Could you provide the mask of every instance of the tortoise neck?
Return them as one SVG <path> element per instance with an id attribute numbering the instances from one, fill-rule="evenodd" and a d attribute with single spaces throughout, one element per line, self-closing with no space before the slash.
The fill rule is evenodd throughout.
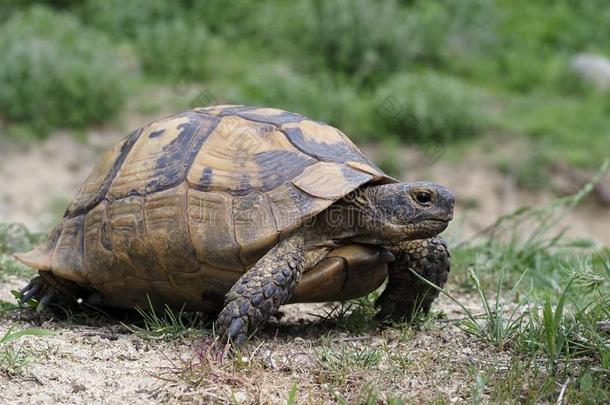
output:
<path id="1" fill-rule="evenodd" d="M 313 238 L 339 242 L 352 239 L 362 235 L 369 234 L 371 230 L 372 215 L 374 211 L 368 199 L 364 190 L 358 189 L 348 195 L 331 206 L 322 213 L 314 218 L 312 229 Z"/>

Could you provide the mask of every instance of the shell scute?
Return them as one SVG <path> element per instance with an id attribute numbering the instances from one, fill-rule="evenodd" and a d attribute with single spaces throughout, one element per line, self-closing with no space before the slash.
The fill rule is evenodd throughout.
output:
<path id="1" fill-rule="evenodd" d="M 250 264 L 254 262 L 264 255 L 270 246 L 274 246 L 277 242 L 279 237 L 279 233 L 266 195 L 260 192 L 256 192 L 243 196 L 236 196 L 233 200 L 233 213 L 236 241 L 240 248 L 241 259 L 243 263 Z"/>
<path id="2" fill-rule="evenodd" d="M 83 267 L 84 247 L 84 223 L 85 215 L 81 215 L 64 220 L 61 233 L 57 240 L 57 242 L 51 262 L 51 268 L 54 273 L 63 278 L 77 282 L 87 282 L 87 278 Z"/>
<path id="3" fill-rule="evenodd" d="M 293 123 L 282 125 L 282 129 L 290 140 L 297 148 L 315 158 L 322 161 L 341 163 L 348 161 L 362 162 L 373 167 L 375 167 L 351 142 L 347 137 L 334 127 L 309 120 L 305 120 L 297 123 Z"/>
<path id="4" fill-rule="evenodd" d="M 372 179 L 372 176 L 361 171 L 353 169 L 348 166 L 324 162 L 320 162 L 304 170 L 302 174 L 297 177 L 292 181 L 294 185 L 311 196 L 334 201 L 343 197 L 356 188 Z"/>
<path id="5" fill-rule="evenodd" d="M 203 117 L 192 112 L 188 112 L 161 120 L 147 126 L 127 157 L 108 191 L 108 198 L 112 200 L 131 195 L 144 195 L 174 187 L 184 181 L 193 159 L 205 141 L 216 125 L 218 119 L 213 117 Z"/>
<path id="6" fill-rule="evenodd" d="M 265 123 L 269 123 L 276 126 L 280 126 L 289 123 L 296 123 L 307 119 L 306 117 L 300 114 L 286 111 L 274 108 L 264 108 L 243 106 L 228 109 L 222 112 L 222 115 L 235 115 L 248 120 Z"/>
<path id="7" fill-rule="evenodd" d="M 218 268 L 238 271 L 242 271 L 245 265 L 240 261 L 239 247 L 235 238 L 235 231 L 233 219 L 233 200 L 231 196 L 225 193 L 213 192 L 203 192 L 191 189 L 188 193 L 188 215 L 187 219 L 190 233 L 199 261 Z"/>
<path id="8" fill-rule="evenodd" d="M 109 270 L 114 269 L 117 261 L 115 257 L 111 237 L 111 232 L 107 209 L 108 203 L 105 201 L 92 209 L 87 215 L 85 220 L 84 241 L 85 245 L 84 266 L 85 269 L 92 269 L 86 274 L 89 281 L 92 285 L 101 284 L 110 278 L 119 276 L 120 273 Z"/>
<path id="9" fill-rule="evenodd" d="M 94 168 L 89 176 L 68 208 L 66 215 L 68 217 L 73 217 L 82 214 L 96 205 L 105 197 L 108 190 L 130 151 L 140 135 L 141 128 L 132 132 L 121 142 L 116 145 L 105 153 Z"/>
<path id="10" fill-rule="evenodd" d="M 108 207 L 108 213 L 110 229 L 110 237 L 114 254 L 118 263 L 109 273 L 109 277 L 120 274 L 132 274 L 143 280 L 154 280 L 165 279 L 163 272 L 159 272 L 158 259 L 148 239 L 144 214 L 144 197 L 136 196 L 130 196 L 111 202 Z"/>
<path id="11" fill-rule="evenodd" d="M 186 212 L 187 208 L 186 202 L 189 187 L 183 182 L 180 186 L 152 194 L 146 197 L 143 208 L 146 230 L 149 242 L 157 257 L 166 276 L 177 272 L 198 272 L 201 267 L 191 240 L 187 220 Z"/>
<path id="12" fill-rule="evenodd" d="M 232 195 L 246 195 L 253 192 L 268 191 L 277 187 L 301 173 L 305 167 L 315 164 L 316 160 L 300 151 L 291 144 L 284 134 L 268 124 L 249 121 L 239 117 L 229 116 L 223 117 L 195 157 L 187 179 L 190 186 L 201 191 L 213 191 L 226 192 Z"/>

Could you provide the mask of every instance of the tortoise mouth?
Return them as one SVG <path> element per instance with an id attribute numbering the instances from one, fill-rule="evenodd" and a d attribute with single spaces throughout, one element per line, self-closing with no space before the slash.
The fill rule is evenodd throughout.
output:
<path id="1" fill-rule="evenodd" d="M 421 239 L 425 239 L 433 237 L 443 232 L 448 226 L 450 220 L 436 219 L 429 219 L 424 221 L 423 221 L 412 228 L 405 240 Z"/>
<path id="2" fill-rule="evenodd" d="M 435 228 L 438 229 L 437 233 L 439 233 L 445 230 L 448 226 L 451 219 L 432 219 L 427 221 L 430 224 Z"/>

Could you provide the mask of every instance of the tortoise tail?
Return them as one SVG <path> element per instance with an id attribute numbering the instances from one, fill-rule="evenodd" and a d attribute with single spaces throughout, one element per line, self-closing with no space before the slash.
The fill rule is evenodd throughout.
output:
<path id="1" fill-rule="evenodd" d="M 14 258 L 27 266 L 40 271 L 51 271 L 51 265 L 56 245 L 62 229 L 62 225 L 60 223 L 51 233 L 45 243 L 26 253 L 17 253 L 13 255 Z"/>
<path id="2" fill-rule="evenodd" d="M 17 253 L 12 256 L 16 259 L 27 266 L 37 270 L 44 271 L 51 271 L 51 264 L 53 253 L 53 249 L 48 249 L 48 246 L 45 245 L 38 247 L 31 251 L 26 253 Z"/>

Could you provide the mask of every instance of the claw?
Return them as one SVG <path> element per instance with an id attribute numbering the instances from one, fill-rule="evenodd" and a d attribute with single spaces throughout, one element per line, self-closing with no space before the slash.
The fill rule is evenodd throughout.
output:
<path id="1" fill-rule="evenodd" d="M 245 342 L 246 338 L 246 334 L 245 333 L 241 333 L 234 338 L 234 343 L 236 346 L 240 346 Z"/>
<path id="2" fill-rule="evenodd" d="M 36 308 L 36 312 L 41 313 L 39 312 L 45 311 L 44 310 L 47 306 L 55 297 L 55 292 L 53 289 L 49 289 L 44 295 L 39 302 Z"/>
<path id="3" fill-rule="evenodd" d="M 30 299 L 34 297 L 37 293 L 41 291 L 43 287 L 41 284 L 35 284 L 29 290 L 27 289 L 22 290 L 21 294 L 22 294 L 20 300 L 22 303 L 26 303 L 30 301 Z"/>
<path id="4" fill-rule="evenodd" d="M 242 318 L 234 318 L 227 332 L 227 337 L 230 339 L 234 339 L 240 332 L 244 326 L 244 322 Z"/>
<path id="5" fill-rule="evenodd" d="M 382 262 L 392 262 L 396 260 L 395 255 L 390 252 L 384 249 L 380 253 L 379 260 Z"/>
<path id="6" fill-rule="evenodd" d="M 32 280 L 23 288 L 19 290 L 20 295 L 24 295 L 25 292 L 29 290 L 33 287 L 35 286 L 35 284 L 33 280 Z"/>

